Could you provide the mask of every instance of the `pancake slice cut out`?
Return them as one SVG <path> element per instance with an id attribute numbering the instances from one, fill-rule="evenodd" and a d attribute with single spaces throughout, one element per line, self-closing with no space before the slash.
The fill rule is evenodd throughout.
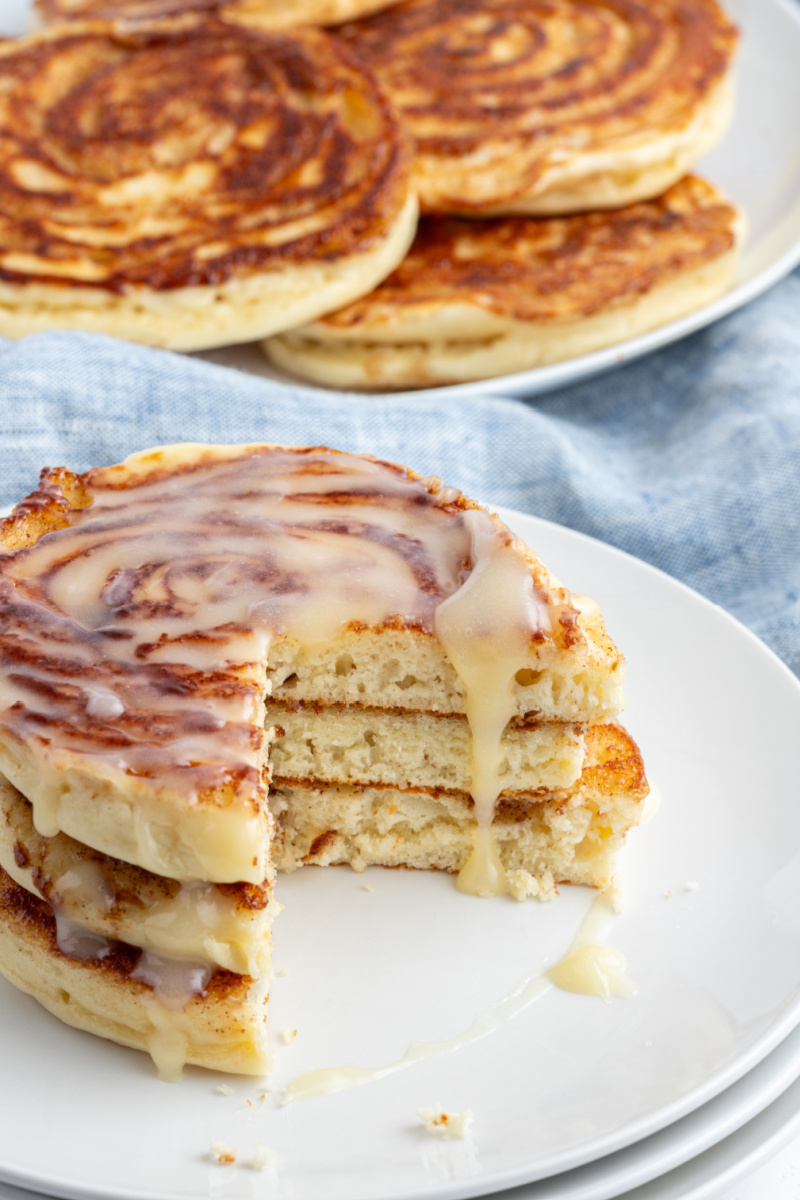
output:
<path id="1" fill-rule="evenodd" d="M 267 356 L 281 369 L 328 387 L 379 389 L 437 386 L 526 371 L 596 351 L 668 323 L 713 301 L 733 284 L 744 219 L 717 189 L 696 177 L 687 177 L 659 198 L 613 211 L 548 218 L 497 218 L 480 222 L 461 218 L 424 218 L 407 259 L 373 293 L 314 323 L 265 341 Z"/>

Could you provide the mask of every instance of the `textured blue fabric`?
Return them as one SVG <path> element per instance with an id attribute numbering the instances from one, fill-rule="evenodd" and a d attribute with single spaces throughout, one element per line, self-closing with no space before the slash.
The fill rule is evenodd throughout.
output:
<path id="1" fill-rule="evenodd" d="M 794 669 L 800 672 L 800 272 L 796 272 L 758 301 L 722 322 L 664 350 L 591 381 L 528 402 L 499 398 L 460 400 L 451 405 L 422 398 L 318 398 L 298 389 L 288 393 L 256 378 L 194 360 L 88 335 L 53 333 L 0 345 L 0 504 L 7 505 L 34 488 L 41 466 L 64 464 L 78 470 L 115 461 L 138 448 L 183 440 L 225 442 L 272 440 L 293 444 L 322 443 L 404 462 L 424 474 L 434 473 L 474 496 L 547 518 L 610 542 L 664 569 L 731 611 L 758 634 Z"/>

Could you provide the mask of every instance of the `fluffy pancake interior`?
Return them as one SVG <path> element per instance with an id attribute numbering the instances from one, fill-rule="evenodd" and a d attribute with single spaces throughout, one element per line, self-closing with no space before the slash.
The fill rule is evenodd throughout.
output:
<path id="1" fill-rule="evenodd" d="M 554 883 L 567 882 L 603 887 L 611 880 L 618 851 L 631 827 L 637 824 L 647 788 L 640 752 L 628 734 L 619 725 L 592 726 L 587 732 L 587 757 L 581 776 L 572 786 L 554 791 L 523 789 L 500 801 L 492 827 L 513 893 L 520 896 L 550 893 Z M 277 862 L 282 871 L 309 864 L 347 863 L 360 871 L 370 864 L 460 871 L 470 852 L 475 819 L 468 793 L 443 790 L 334 784 L 276 779 L 270 801 L 276 818 Z"/>
<path id="2" fill-rule="evenodd" d="M 268 720 L 276 724 L 278 735 L 270 746 L 270 768 L 273 776 L 350 783 L 386 783 L 399 787 L 446 788 L 470 791 L 471 740 L 468 723 L 463 715 L 439 716 L 433 714 L 335 706 L 268 705 Z M 498 770 L 501 781 L 509 782 L 513 789 L 569 787 L 580 774 L 584 758 L 583 727 L 567 724 L 518 722 L 508 726 L 503 736 L 503 757 Z"/>

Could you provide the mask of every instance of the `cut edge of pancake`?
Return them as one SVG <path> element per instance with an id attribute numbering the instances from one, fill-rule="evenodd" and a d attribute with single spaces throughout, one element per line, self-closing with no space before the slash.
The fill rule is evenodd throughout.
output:
<path id="1" fill-rule="evenodd" d="M 349 865 L 359 871 L 371 865 L 441 870 L 453 873 L 460 871 L 470 852 L 475 819 L 467 792 L 383 786 L 354 786 L 319 780 L 293 780 L 277 778 L 269 800 L 276 820 L 276 861 L 279 871 L 291 871 L 305 865 Z M 585 884 L 599 889 L 607 886 L 613 875 L 616 858 L 628 831 L 638 823 L 648 788 L 640 751 L 624 727 L 612 722 L 587 730 L 587 757 L 580 777 L 569 789 L 522 791 L 500 798 L 492 828 L 512 892 L 518 897 L 548 893 L 558 883 Z"/>

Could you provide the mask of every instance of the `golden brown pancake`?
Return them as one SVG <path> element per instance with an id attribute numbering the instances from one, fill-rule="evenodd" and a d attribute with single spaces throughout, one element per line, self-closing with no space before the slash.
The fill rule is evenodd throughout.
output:
<path id="1" fill-rule="evenodd" d="M 405 120 L 417 144 L 417 181 L 423 212 L 481 214 L 546 214 L 619 206 L 660 193 L 677 180 L 722 136 L 730 116 L 730 70 L 737 32 L 713 0 L 493 0 L 407 0 L 391 9 L 345 27 L 342 32 L 368 61 Z"/>
<path id="2" fill-rule="evenodd" d="M 188 15 L 176 21 L 130 26 L 88 22 L 59 26 L 29 38 L 0 42 L 0 333 L 13 337 L 52 327 L 92 330 L 177 349 L 193 349 L 252 339 L 260 329 L 285 328 L 367 291 L 397 264 L 412 237 L 416 218 L 407 147 L 385 100 L 346 46 L 313 28 L 277 35 Z"/>
<path id="3" fill-rule="evenodd" d="M 270 927 L 274 909 L 271 883 L 253 884 L 181 883 L 105 855 L 61 833 L 46 839 L 34 828 L 32 806 L 4 777 L 0 776 L 0 865 L 16 882 L 54 907 L 66 929 L 67 940 L 78 927 L 97 937 L 118 941 L 169 957 L 187 959 L 255 977 L 270 972 Z"/>
<path id="4" fill-rule="evenodd" d="M 14 985 L 37 999 L 46 1009 L 69 1025 L 138 1049 L 149 1050 L 166 1078 L 174 1078 L 186 1062 L 218 1070 L 255 1075 L 265 1073 L 270 1062 L 266 1034 L 266 989 L 263 983 L 223 970 L 216 971 L 199 992 L 181 1006 L 165 1007 L 158 998 L 157 989 L 140 976 L 141 950 L 122 943 L 110 943 L 93 956 L 82 958 L 63 953 L 58 946 L 55 916 L 49 904 L 22 888 L 0 867 L 0 972 Z"/>
<path id="5" fill-rule="evenodd" d="M 733 283 L 741 231 L 741 215 L 717 190 L 697 177 L 687 177 L 659 198 L 612 211 L 547 218 L 507 217 L 478 222 L 462 218 L 423 218 L 411 252 L 394 273 L 371 294 L 310 325 L 267 340 L 264 349 L 281 368 L 324 385 L 366 389 L 433 386 L 523 371 L 593 351 L 672 321 L 714 300 Z"/>
<path id="6" fill-rule="evenodd" d="M 368 15 L 388 6 L 398 0 L 36 0 L 36 10 L 41 20 L 46 24 L 85 19 L 113 20 L 118 19 L 134 20 L 163 18 L 190 12 L 204 12 L 265 29 L 293 28 L 299 25 L 331 25 Z"/>

